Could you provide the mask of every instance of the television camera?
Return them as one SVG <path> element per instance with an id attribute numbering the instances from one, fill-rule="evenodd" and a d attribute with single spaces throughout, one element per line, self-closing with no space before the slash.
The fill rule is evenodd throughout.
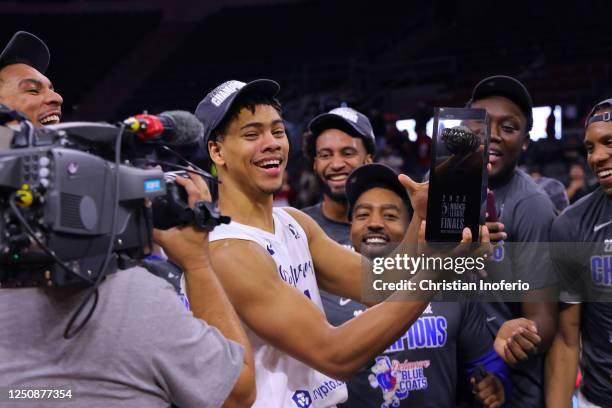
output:
<path id="1" fill-rule="evenodd" d="M 86 122 L 70 122 L 36 129 L 22 114 L 0 105 L 0 139 L 10 142 L 9 149 L 0 149 L 0 287 L 85 285 L 97 286 L 103 276 L 139 264 L 152 250 L 152 231 L 153 227 L 165 229 L 190 223 L 211 231 L 218 223 L 229 223 L 229 218 L 220 215 L 213 203 L 198 202 L 194 208 L 189 208 L 185 191 L 172 181 L 176 174 L 165 174 L 160 168 L 152 168 L 148 157 L 161 145 L 193 144 L 202 138 L 202 125 L 191 113 L 176 111 L 166 112 L 157 116 L 139 115 L 118 124 Z M 203 171 L 174 166 L 213 179 Z"/>

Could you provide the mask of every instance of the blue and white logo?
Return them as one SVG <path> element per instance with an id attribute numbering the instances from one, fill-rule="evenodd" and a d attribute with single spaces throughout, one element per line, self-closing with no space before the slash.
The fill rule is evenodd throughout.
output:
<path id="1" fill-rule="evenodd" d="M 591 257 L 591 267 L 590 265 L 592 282 L 597 286 L 612 287 L 612 255 L 596 255 Z"/>
<path id="2" fill-rule="evenodd" d="M 272 246 L 271 242 L 267 241 L 267 243 L 266 248 L 268 252 L 270 255 L 274 255 L 275 253 L 275 252 Z"/>
<path id="3" fill-rule="evenodd" d="M 162 186 L 161 181 L 160 179 L 152 179 L 150 180 L 145 180 L 144 183 L 144 189 L 145 193 L 155 192 L 158 191 L 162 190 Z"/>
<path id="4" fill-rule="evenodd" d="M 371 373 L 368 377 L 371 388 L 378 388 L 382 391 L 383 403 L 379 406 L 383 408 L 400 407 L 400 401 L 406 399 L 411 392 L 420 390 L 424 390 L 428 388 L 428 382 L 424 370 L 430 366 L 430 361 L 426 360 L 410 362 L 406 360 L 402 363 L 396 360 L 392 360 L 386 356 L 376 357 L 376 362 L 371 368 Z"/>
<path id="5" fill-rule="evenodd" d="M 211 92 L 211 103 L 217 107 L 224 103 L 226 99 L 235 93 L 246 85 L 246 83 L 239 81 L 233 80 L 228 81 L 220 85 Z"/>
<path id="6" fill-rule="evenodd" d="M 347 120 L 352 121 L 350 122 L 357 123 L 358 121 L 358 117 L 357 113 L 353 109 L 346 107 L 339 107 L 341 108 L 336 108 L 328 112 L 342 117 Z"/>
<path id="7" fill-rule="evenodd" d="M 299 233 L 297 231 L 293 225 L 292 224 L 288 224 L 288 227 L 290 231 L 293 235 L 295 239 L 299 239 L 300 237 Z"/>
<path id="8" fill-rule="evenodd" d="M 184 305 L 187 310 L 190 310 L 190 306 L 189 301 L 187 297 L 184 293 L 179 293 L 179 299 L 183 305 Z"/>
<path id="9" fill-rule="evenodd" d="M 292 397 L 292 399 L 295 404 L 298 408 L 307 408 L 311 406 L 312 402 L 312 400 L 308 391 L 304 390 L 296 390 Z"/>
<path id="10" fill-rule="evenodd" d="M 504 241 L 500 241 L 493 247 L 492 260 L 496 262 L 501 262 L 504 260 L 505 254 L 504 245 Z"/>

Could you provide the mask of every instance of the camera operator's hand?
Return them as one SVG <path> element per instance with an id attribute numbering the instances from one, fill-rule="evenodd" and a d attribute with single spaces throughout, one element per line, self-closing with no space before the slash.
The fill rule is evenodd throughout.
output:
<path id="1" fill-rule="evenodd" d="M 153 232 L 155 242 L 161 246 L 168 258 L 177 264 L 184 270 L 189 270 L 191 266 L 197 265 L 201 265 L 204 260 L 208 262 L 207 254 L 208 240 L 208 232 L 192 225 L 186 225 L 188 226 L 176 227 L 163 231 L 155 228 Z M 190 178 L 176 177 L 176 183 L 185 189 L 188 195 L 188 203 L 192 209 L 197 201 L 211 201 L 211 196 L 208 187 L 201 176 L 190 173 Z"/>

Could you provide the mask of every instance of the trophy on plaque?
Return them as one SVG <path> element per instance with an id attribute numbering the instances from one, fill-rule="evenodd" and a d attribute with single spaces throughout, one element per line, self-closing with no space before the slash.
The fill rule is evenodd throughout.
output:
<path id="1" fill-rule="evenodd" d="M 431 242 L 460 242 L 464 227 L 470 227 L 474 243 L 479 239 L 479 225 L 484 224 L 485 218 L 486 198 L 488 177 L 487 170 L 490 136 L 490 123 L 486 110 L 469 108 L 435 108 L 432 140 L 432 157 L 430 170 L 426 230 L 426 241 Z"/>

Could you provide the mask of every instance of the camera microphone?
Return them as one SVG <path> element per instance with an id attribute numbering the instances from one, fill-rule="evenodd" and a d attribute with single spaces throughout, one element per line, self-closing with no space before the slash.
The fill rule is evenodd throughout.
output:
<path id="1" fill-rule="evenodd" d="M 137 135 L 140 140 L 150 142 L 159 142 L 169 145 L 187 145 L 196 143 L 203 138 L 203 125 L 194 115 L 186 111 L 175 110 L 163 112 L 157 115 L 141 114 L 130 117 L 124 121 L 127 131 L 131 132 Z"/>

